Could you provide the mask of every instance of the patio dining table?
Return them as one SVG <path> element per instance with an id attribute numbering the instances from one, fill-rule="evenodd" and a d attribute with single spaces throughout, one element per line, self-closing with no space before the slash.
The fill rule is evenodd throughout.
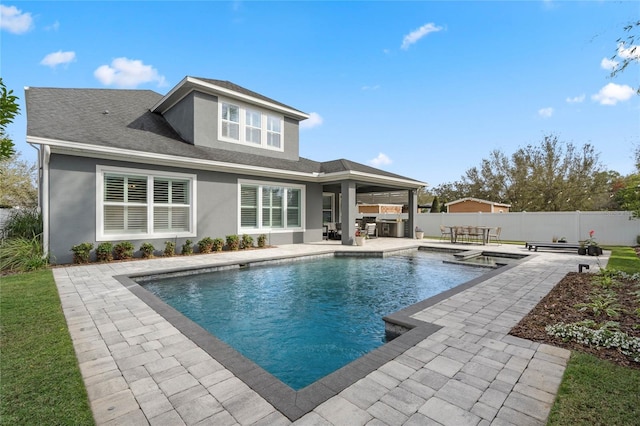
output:
<path id="1" fill-rule="evenodd" d="M 458 238 L 459 229 L 464 228 L 468 229 L 472 228 L 476 229 L 482 233 L 482 246 L 488 243 L 490 231 L 495 227 L 483 226 L 465 226 L 455 225 L 449 226 L 445 225 L 445 228 L 448 228 L 450 232 L 451 243 L 456 243 Z"/>

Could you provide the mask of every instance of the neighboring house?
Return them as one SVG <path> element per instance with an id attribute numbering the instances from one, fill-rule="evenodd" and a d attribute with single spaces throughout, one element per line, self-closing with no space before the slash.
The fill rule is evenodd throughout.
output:
<path id="1" fill-rule="evenodd" d="M 25 92 L 27 119 L 27 141 L 39 150 L 39 204 L 43 213 L 45 246 L 58 264 L 72 261 L 71 247 L 82 242 L 131 241 L 137 248 L 146 241 L 161 250 L 167 240 L 176 241 L 177 248 L 189 238 L 195 243 L 206 235 L 215 238 L 234 234 L 267 235 L 269 244 L 303 243 L 322 240 L 323 222 L 342 222 L 342 244 L 352 244 L 357 214 L 356 194 L 389 191 L 406 191 L 409 204 L 409 229 L 413 229 L 417 189 L 425 183 L 346 160 L 319 162 L 299 157 L 299 122 L 309 117 L 306 113 L 226 81 L 186 77 L 164 96 L 149 90 L 78 89 L 26 87 Z"/>
<path id="2" fill-rule="evenodd" d="M 448 213 L 474 213 L 478 212 L 489 213 L 504 213 L 509 212 L 511 204 L 498 203 L 485 200 L 468 197 L 450 202 L 445 204 Z"/>

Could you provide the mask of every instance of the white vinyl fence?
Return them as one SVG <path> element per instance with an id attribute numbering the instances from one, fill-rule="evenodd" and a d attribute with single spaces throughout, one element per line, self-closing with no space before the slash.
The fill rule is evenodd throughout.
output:
<path id="1" fill-rule="evenodd" d="M 469 226 L 478 226 L 501 227 L 502 231 L 501 239 L 505 240 L 526 241 L 546 241 L 551 242 L 554 236 L 559 238 L 565 237 L 567 242 L 574 243 L 589 238 L 589 231 L 594 230 L 594 237 L 599 244 L 633 246 L 638 244 L 637 238 L 640 234 L 640 219 L 633 219 L 630 212 L 614 211 L 610 212 L 592 211 L 584 212 L 577 211 L 571 212 L 468 213 L 420 213 L 416 215 L 416 226 L 422 228 L 426 236 L 440 236 L 440 225 L 454 226 L 458 225 Z M 388 215 L 387 219 L 395 219 L 398 215 Z M 407 219 L 407 214 L 402 214 L 403 219 Z"/>

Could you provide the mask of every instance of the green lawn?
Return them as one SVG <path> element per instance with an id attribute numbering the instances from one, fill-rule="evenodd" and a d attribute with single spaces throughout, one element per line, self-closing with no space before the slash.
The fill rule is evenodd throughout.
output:
<path id="1" fill-rule="evenodd" d="M 548 420 L 548 425 L 636 425 L 640 424 L 640 370 L 621 367 L 588 354 L 577 352 L 573 352 L 566 370 L 554 405 Z"/>
<path id="2" fill-rule="evenodd" d="M 94 424 L 87 397 L 51 271 L 47 270 L 10 276 L 0 277 L 0 425 L 89 425 Z"/>
<path id="3" fill-rule="evenodd" d="M 612 254 L 607 265 L 608 268 L 622 271 L 631 274 L 640 273 L 640 261 L 633 248 L 629 247 L 613 246 L 615 247 L 604 247 L 608 250 L 612 250 Z"/>

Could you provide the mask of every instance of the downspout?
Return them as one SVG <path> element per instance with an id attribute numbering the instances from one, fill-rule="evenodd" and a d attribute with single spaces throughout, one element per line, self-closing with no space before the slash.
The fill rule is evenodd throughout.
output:
<path id="1" fill-rule="evenodd" d="M 46 256 L 49 251 L 49 167 L 49 163 L 51 151 L 49 145 L 42 145 L 42 149 L 40 149 L 32 143 L 29 143 L 32 147 L 38 151 L 38 161 L 39 177 L 38 181 L 39 187 L 38 206 L 42 215 L 43 227 L 43 234 L 42 238 L 43 248 L 43 252 Z"/>

